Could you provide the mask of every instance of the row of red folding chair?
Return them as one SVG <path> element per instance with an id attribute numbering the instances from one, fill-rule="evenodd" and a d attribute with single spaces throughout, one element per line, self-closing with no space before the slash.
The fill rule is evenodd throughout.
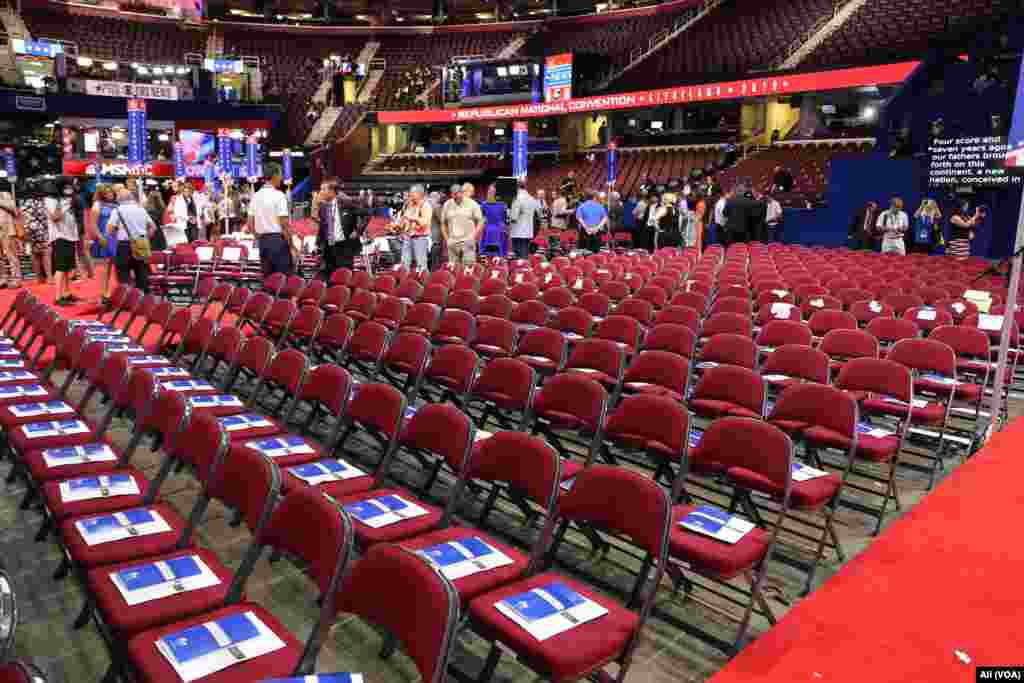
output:
<path id="1" fill-rule="evenodd" d="M 581 493 L 580 492 L 579 496 L 583 496 L 584 489 L 592 488 L 595 485 L 586 483 L 588 477 L 582 477 L 580 481 L 578 481 L 577 486 Z M 429 430 L 430 432 L 434 432 L 434 430 Z M 363 388 L 367 389 L 370 387 L 365 387 Z M 592 497 L 595 494 L 591 494 Z M 129 648 L 130 651 L 133 648 Z M 603 521 L 603 519 L 599 521 Z M 597 470 L 594 471 L 597 472 Z"/>

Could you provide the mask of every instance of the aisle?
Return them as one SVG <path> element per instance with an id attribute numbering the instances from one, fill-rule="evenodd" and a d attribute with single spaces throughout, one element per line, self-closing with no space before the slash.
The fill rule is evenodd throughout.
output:
<path id="1" fill-rule="evenodd" d="M 1024 494 L 1020 482 L 1024 473 L 1024 418 L 1017 418 L 972 459 L 955 472 L 801 604 L 794 607 L 783 620 L 710 679 L 714 683 L 756 682 L 760 683 L 898 681 L 938 683 L 942 681 L 975 681 L 975 665 L 1021 665 L 1024 661 L 1024 635 L 1020 628 L 1020 617 L 1024 612 L 1024 545 L 1020 543 L 1019 521 L 1024 515 Z"/>

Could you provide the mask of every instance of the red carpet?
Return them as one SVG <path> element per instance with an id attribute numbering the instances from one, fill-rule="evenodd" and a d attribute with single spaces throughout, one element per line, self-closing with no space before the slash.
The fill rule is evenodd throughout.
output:
<path id="1" fill-rule="evenodd" d="M 1024 514 L 1024 491 L 1021 484 L 1024 467 L 1024 419 L 1018 418 L 990 441 L 989 445 L 886 531 L 862 553 L 712 678 L 713 683 L 822 681 L 936 683 L 942 681 L 975 681 L 975 665 L 1024 665 L 1024 631 L 1020 628 L 1024 607 L 1024 551 L 1019 526 Z M 956 651 L 966 654 L 971 663 L 960 660 Z"/>

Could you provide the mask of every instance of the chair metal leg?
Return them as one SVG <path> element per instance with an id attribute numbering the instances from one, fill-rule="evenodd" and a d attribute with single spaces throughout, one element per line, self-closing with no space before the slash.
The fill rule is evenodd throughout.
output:
<path id="1" fill-rule="evenodd" d="M 496 643 L 492 643 L 489 653 L 482 669 L 477 679 L 478 683 L 488 683 L 493 676 L 501 657 L 501 652 Z"/>
<path id="2" fill-rule="evenodd" d="M 48 515 L 47 515 L 36 534 L 34 540 L 36 542 L 41 542 L 47 539 L 54 526 L 52 518 Z"/>
<path id="3" fill-rule="evenodd" d="M 70 562 L 65 555 L 58 567 L 53 574 L 53 578 L 56 582 L 66 578 L 71 568 Z"/>
<path id="4" fill-rule="evenodd" d="M 79 614 L 73 622 L 73 628 L 77 630 L 88 624 L 95 608 L 94 598 L 91 595 L 86 598 L 86 601 Z"/>

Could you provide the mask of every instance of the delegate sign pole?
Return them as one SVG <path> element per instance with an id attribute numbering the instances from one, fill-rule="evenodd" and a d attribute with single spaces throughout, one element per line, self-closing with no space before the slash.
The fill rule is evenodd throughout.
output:
<path id="1" fill-rule="evenodd" d="M 992 395 L 989 408 L 990 416 L 987 429 L 982 430 L 980 435 L 983 441 L 993 432 L 1001 428 L 1002 397 L 1007 381 L 1007 373 L 1011 333 L 1015 321 L 1022 264 L 1021 250 L 1024 249 L 1024 193 L 1022 193 L 1018 217 L 1017 229 L 1013 247 L 1009 288 L 1004 313 Z M 1008 138 L 1007 159 L 1008 171 L 1019 173 L 1024 170 L 1011 164 L 1011 158 L 1015 151 L 1024 148 L 1024 57 L 1022 57 L 1010 133 Z"/>

